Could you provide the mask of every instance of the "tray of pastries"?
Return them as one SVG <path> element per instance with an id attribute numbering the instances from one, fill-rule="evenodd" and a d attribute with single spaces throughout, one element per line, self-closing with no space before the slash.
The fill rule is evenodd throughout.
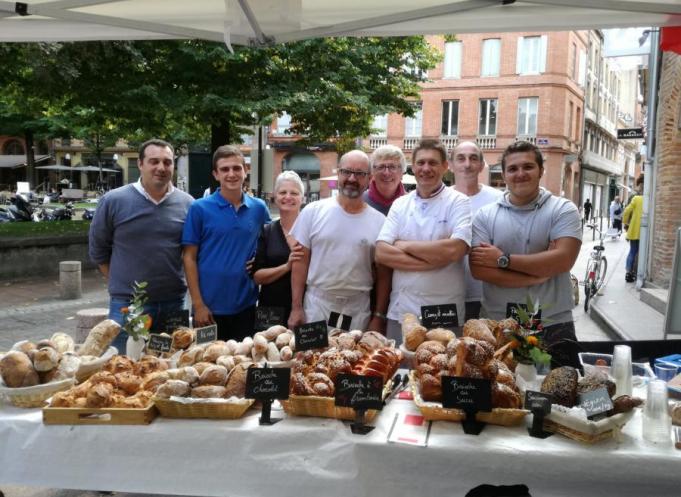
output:
<path id="1" fill-rule="evenodd" d="M 354 420 L 356 413 L 352 408 L 335 406 L 335 382 L 337 374 L 351 374 L 382 377 L 384 385 L 384 397 L 389 393 L 391 380 L 399 366 L 402 359 L 402 353 L 394 347 L 394 343 L 382 335 L 373 331 L 363 332 L 356 330 L 345 332 L 334 330 L 329 335 L 329 347 L 324 350 L 311 350 L 297 353 L 292 368 L 291 387 L 289 399 L 281 402 L 287 415 L 322 417 L 349 420 Z M 369 409 L 365 415 L 365 421 L 371 421 L 379 411 Z"/>

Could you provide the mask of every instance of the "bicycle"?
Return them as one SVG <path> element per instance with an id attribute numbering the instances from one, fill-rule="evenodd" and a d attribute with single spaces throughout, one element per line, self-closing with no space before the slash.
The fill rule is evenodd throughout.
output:
<path id="1" fill-rule="evenodd" d="M 599 233 L 599 244 L 594 246 L 590 255 L 583 284 L 585 296 L 584 307 L 586 313 L 589 307 L 590 299 L 597 294 L 603 286 L 607 272 L 607 259 L 603 253 L 605 249 L 603 242 L 603 237 L 604 233 L 594 225 L 586 225 L 586 227 L 594 230 Z"/>

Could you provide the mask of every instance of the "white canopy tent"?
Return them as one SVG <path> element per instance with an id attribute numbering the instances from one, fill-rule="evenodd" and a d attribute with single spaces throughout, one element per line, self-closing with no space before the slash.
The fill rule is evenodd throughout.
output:
<path id="1" fill-rule="evenodd" d="M 222 41 L 228 44 L 248 44 L 257 46 L 327 36 L 380 36 L 480 32 L 535 31 L 646 26 L 664 26 L 681 25 L 681 0 L 418 0 L 283 0 L 99 0 L 30 0 L 18 3 L 0 0 L 0 42 L 188 38 Z"/>

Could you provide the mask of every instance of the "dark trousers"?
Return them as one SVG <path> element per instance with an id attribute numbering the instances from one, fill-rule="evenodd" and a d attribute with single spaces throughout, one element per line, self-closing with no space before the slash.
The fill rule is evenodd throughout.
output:
<path id="1" fill-rule="evenodd" d="M 232 339 L 239 341 L 248 336 L 252 336 L 254 332 L 255 306 L 251 306 L 236 314 L 230 315 L 213 315 L 214 320 L 218 328 L 218 339 L 226 341 Z"/>
<path id="2" fill-rule="evenodd" d="M 580 368 L 580 364 L 578 356 L 580 349 L 576 336 L 574 322 L 567 322 L 544 327 L 542 334 L 545 348 L 548 353 L 552 355 L 551 366 L 553 368 L 564 366 L 571 366 L 576 368 Z"/>

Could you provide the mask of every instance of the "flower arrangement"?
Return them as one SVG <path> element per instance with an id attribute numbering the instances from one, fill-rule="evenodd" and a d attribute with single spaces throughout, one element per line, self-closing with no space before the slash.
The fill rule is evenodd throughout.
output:
<path id="1" fill-rule="evenodd" d="M 126 307 L 120 308 L 123 315 L 124 324 L 122 328 L 136 341 L 148 337 L 150 328 L 152 323 L 152 319 L 148 314 L 144 313 L 144 305 L 148 299 L 146 292 L 147 282 L 143 282 L 139 283 L 135 281 L 133 287 L 133 295 L 131 303 Z"/>
<path id="2" fill-rule="evenodd" d="M 514 360 L 520 363 L 549 365 L 551 361 L 551 355 L 545 351 L 542 340 L 538 335 L 543 331 L 543 326 L 540 318 L 542 307 L 537 302 L 533 303 L 528 295 L 526 306 L 517 305 L 515 309 L 519 326 L 508 331 L 511 337 L 510 346 L 512 350 Z M 548 306 L 543 307 L 545 310 Z"/>

